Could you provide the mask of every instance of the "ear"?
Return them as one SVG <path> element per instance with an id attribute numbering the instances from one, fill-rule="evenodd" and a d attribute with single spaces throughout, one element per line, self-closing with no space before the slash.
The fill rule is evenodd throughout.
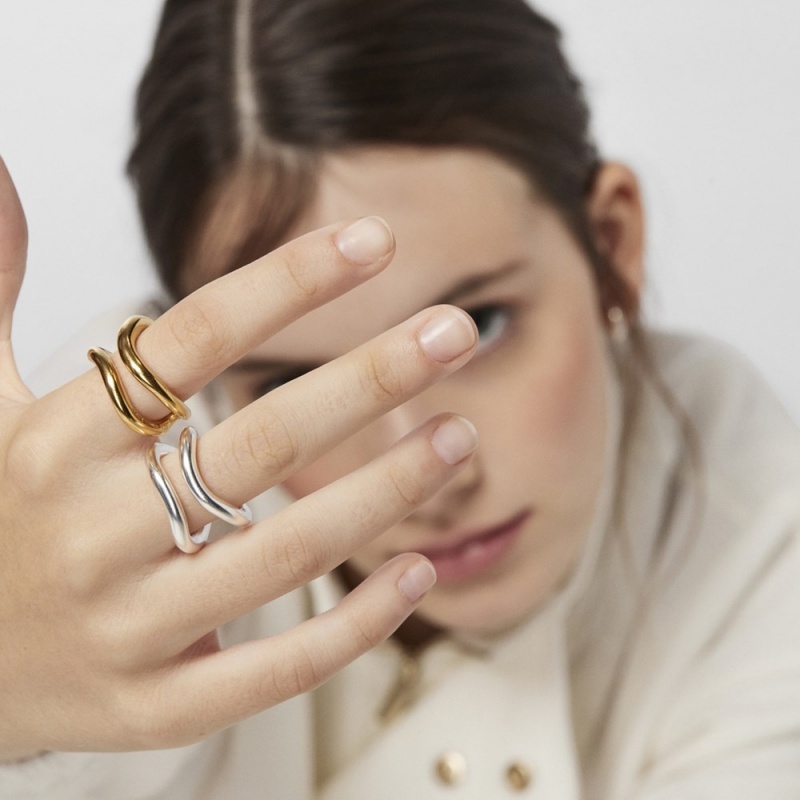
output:
<path id="1" fill-rule="evenodd" d="M 641 293 L 644 281 L 644 216 L 638 180 L 632 170 L 622 164 L 611 162 L 602 165 L 598 171 L 589 196 L 587 208 L 597 249 L 610 263 L 638 299 Z"/>

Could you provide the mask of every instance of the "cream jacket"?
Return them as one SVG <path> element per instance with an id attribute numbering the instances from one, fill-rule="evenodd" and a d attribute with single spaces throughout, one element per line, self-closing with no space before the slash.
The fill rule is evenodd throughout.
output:
<path id="1" fill-rule="evenodd" d="M 800 433 L 751 367 L 727 348 L 708 341 L 659 334 L 654 340 L 658 367 L 699 436 L 700 465 L 691 466 L 683 456 L 677 421 L 654 391 L 647 391 L 634 418 L 626 412 L 617 479 L 608 485 L 584 554 L 568 586 L 529 623 L 497 642 L 444 642 L 429 649 L 416 666 L 409 707 L 384 724 L 378 716 L 407 664 L 391 641 L 365 656 L 312 696 L 300 697 L 197 745 L 169 751 L 114 754 L 50 754 L 19 765 L 0 767 L 0 798 L 52 800 L 357 800 L 528 798 L 550 800 L 799 800 L 800 788 Z M 270 634 L 336 602 L 339 590 L 328 577 L 230 625 L 223 633 L 228 642 Z M 85 330 L 74 358 L 47 369 L 45 379 L 54 383 L 86 367 L 84 351 L 91 344 L 113 342 L 121 312 Z M 196 425 L 210 424 L 208 407 L 194 403 Z M 284 499 L 268 493 L 262 500 L 261 515 Z"/>

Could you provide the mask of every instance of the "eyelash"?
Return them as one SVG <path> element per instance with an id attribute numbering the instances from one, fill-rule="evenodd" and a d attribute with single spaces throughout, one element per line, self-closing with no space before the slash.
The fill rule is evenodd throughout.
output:
<path id="1" fill-rule="evenodd" d="M 513 316 L 513 309 L 503 304 L 488 304 L 471 309 L 464 309 L 473 319 L 478 329 L 479 341 L 476 355 L 489 352 L 501 343 L 504 338 L 508 335 Z M 255 387 L 254 396 L 262 396 L 299 377 L 309 372 L 311 368 L 300 368 L 275 376 Z"/>
<path id="2" fill-rule="evenodd" d="M 464 309 L 473 319 L 478 329 L 479 339 L 478 349 L 476 355 L 489 351 L 500 344 L 508 334 L 510 326 L 513 320 L 513 309 L 506 305 L 500 304 L 488 304 L 471 309 Z"/>

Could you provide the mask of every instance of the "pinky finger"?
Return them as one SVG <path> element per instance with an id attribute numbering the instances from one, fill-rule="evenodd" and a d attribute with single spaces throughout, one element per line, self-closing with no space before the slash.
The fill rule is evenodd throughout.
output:
<path id="1" fill-rule="evenodd" d="M 319 686 L 348 664 L 389 637 L 412 612 L 436 580 L 435 570 L 428 560 L 417 554 L 404 554 L 386 563 L 345 597 L 336 607 L 287 631 L 272 637 L 237 645 L 189 663 L 174 673 L 176 684 L 166 695 L 180 707 L 173 707 L 172 712 L 194 730 L 187 731 L 190 739 L 223 729 L 252 715 Z"/>

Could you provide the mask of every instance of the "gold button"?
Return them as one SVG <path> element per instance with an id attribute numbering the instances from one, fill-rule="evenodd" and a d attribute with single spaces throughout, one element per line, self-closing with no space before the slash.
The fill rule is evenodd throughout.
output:
<path id="1" fill-rule="evenodd" d="M 506 778 L 507 782 L 512 789 L 519 792 L 523 791 L 532 783 L 532 774 L 530 768 L 520 762 L 514 762 L 506 769 Z"/>
<path id="2" fill-rule="evenodd" d="M 442 784 L 449 786 L 455 786 L 462 782 L 465 776 L 467 767 L 466 759 L 461 753 L 454 751 L 448 751 L 441 755 L 435 764 L 434 770 L 437 777 Z"/>

